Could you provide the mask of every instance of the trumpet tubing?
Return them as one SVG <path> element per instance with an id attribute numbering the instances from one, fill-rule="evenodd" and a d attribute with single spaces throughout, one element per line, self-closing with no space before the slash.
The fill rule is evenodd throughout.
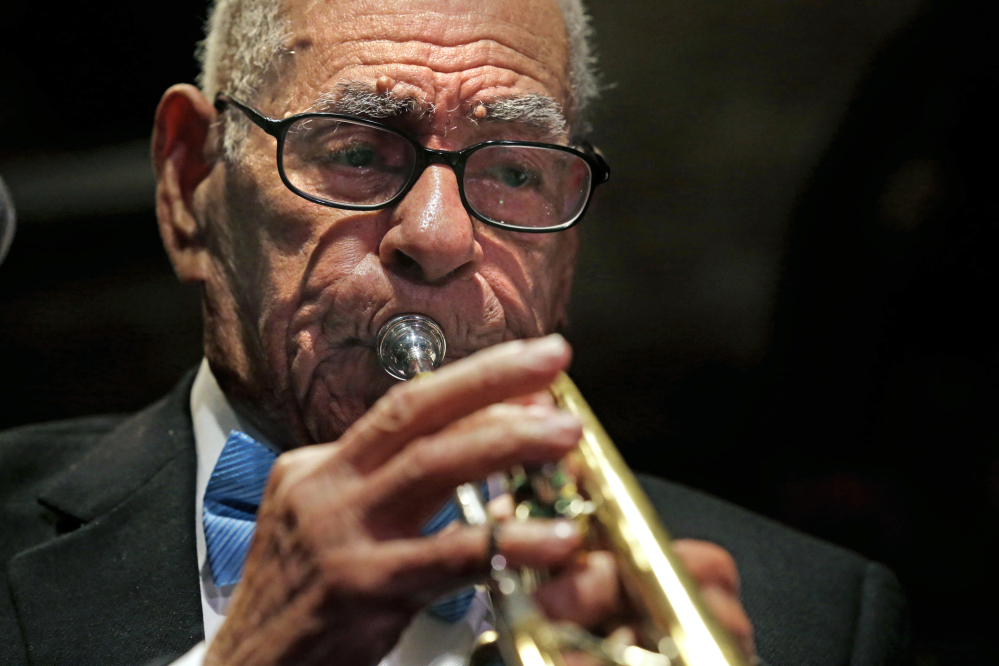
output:
<path id="1" fill-rule="evenodd" d="M 648 497 L 571 379 L 562 372 L 550 388 L 556 403 L 579 418 L 584 429 L 575 457 L 577 480 L 594 506 L 594 517 L 615 555 L 624 585 L 633 602 L 644 612 L 646 620 L 646 640 L 674 663 L 689 666 L 743 666 L 745 662 L 734 640 L 714 619 L 706 609 L 694 583 L 671 548 L 669 537 Z"/>
<path id="2" fill-rule="evenodd" d="M 498 651 L 508 666 L 563 666 L 562 650 L 583 650 L 610 664 L 621 666 L 748 666 L 732 637 L 717 623 L 704 606 L 696 586 L 670 546 L 670 539 L 649 499 L 574 383 L 565 373 L 560 373 L 550 388 L 557 406 L 575 415 L 582 423 L 583 435 L 568 464 L 553 470 L 518 470 L 512 488 L 519 520 L 538 515 L 556 515 L 590 522 L 614 554 L 626 592 L 642 616 L 644 648 L 611 644 L 576 627 L 548 621 L 530 596 L 539 572 L 508 570 L 502 557 L 494 558 L 488 584 L 495 614 L 495 635 L 479 637 L 483 654 Z M 388 373 L 399 379 L 409 379 L 439 367 L 446 349 L 442 329 L 425 315 L 409 314 L 393 318 L 382 327 L 377 340 L 378 358 Z M 456 498 L 468 522 L 481 524 L 489 521 L 480 496 L 473 483 L 458 488 Z"/>

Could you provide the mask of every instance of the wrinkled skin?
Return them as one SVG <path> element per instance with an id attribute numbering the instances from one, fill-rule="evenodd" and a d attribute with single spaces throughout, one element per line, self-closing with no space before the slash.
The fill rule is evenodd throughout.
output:
<path id="1" fill-rule="evenodd" d="M 275 168 L 275 140 L 254 127 L 245 146 L 245 159 L 228 167 L 218 161 L 200 187 L 216 245 L 205 260 L 207 355 L 224 388 L 257 412 L 267 411 L 266 433 L 282 430 L 276 440 L 297 445 L 334 440 L 384 393 L 391 381 L 376 365 L 371 347 L 379 327 L 393 314 L 414 310 L 431 316 L 444 327 L 451 361 L 501 341 L 543 335 L 563 322 L 577 240 L 575 232 L 535 235 L 502 232 L 471 221 L 461 204 L 453 171 L 443 166 L 431 167 L 398 207 L 374 212 L 344 211 L 318 206 L 293 194 L 281 182 Z M 480 101 L 520 93 L 540 93 L 564 101 L 565 39 L 531 31 L 530 26 L 560 21 L 555 5 L 524 9 L 508 3 L 479 3 L 472 12 L 459 5 L 437 13 L 430 6 L 386 13 L 380 2 L 306 2 L 290 4 L 293 56 L 279 62 L 280 77 L 254 101 L 263 112 L 276 119 L 303 111 L 342 81 L 376 86 L 380 76 L 392 77 L 396 96 L 413 96 L 437 109 L 428 117 L 404 119 L 399 125 L 429 147 L 454 150 L 488 139 L 541 139 L 536 129 L 470 121 L 466 112 Z M 373 41 L 385 33 L 405 42 Z M 486 34 L 484 25 L 496 25 L 495 35 Z"/>
<path id="2" fill-rule="evenodd" d="M 253 126 L 232 164 L 219 156 L 219 126 L 213 105 L 191 86 L 169 88 L 157 111 L 153 149 L 158 181 L 157 208 L 161 234 L 179 278 L 203 287 L 206 355 L 224 390 L 246 417 L 288 451 L 278 459 L 258 514 L 257 532 L 227 619 L 209 650 L 208 664 L 374 664 L 390 649 L 415 612 L 438 595 L 477 579 L 486 571 L 488 537 L 483 528 L 457 526 L 431 538 L 418 537 L 419 528 L 459 485 L 520 463 L 559 459 L 575 445 L 580 424 L 554 408 L 543 390 L 570 361 L 569 348 L 559 336 L 519 343 L 550 333 L 563 324 L 577 245 L 576 231 L 531 235 L 495 230 L 470 219 L 461 204 L 454 174 L 447 166 L 430 167 L 401 203 L 377 212 L 350 212 L 319 206 L 297 196 L 282 184 L 274 164 L 275 140 Z M 356 82 L 433 105 L 432 113 L 392 121 L 430 148 L 456 150 L 487 139 L 563 140 L 518 123 L 472 122 L 468 112 L 482 102 L 520 93 L 546 94 L 573 112 L 566 84 L 567 46 L 556 3 L 521 0 L 426 0 L 404 3 L 385 0 L 288 0 L 290 55 L 280 58 L 256 100 L 246 100 L 274 119 L 301 112 L 339 83 Z M 510 562 L 560 570 L 538 598 L 551 616 L 606 629 L 627 612 L 612 559 L 602 552 L 581 557 L 579 533 L 547 521 L 502 524 L 497 545 Z M 448 341 L 448 366 L 426 380 L 396 386 L 377 365 L 372 344 L 380 325 L 396 313 L 422 311 L 442 324 Z M 708 606 L 752 654 L 751 627 L 738 601 L 736 568 L 728 554 L 710 543 L 682 542 L 677 549 L 699 582 Z"/>

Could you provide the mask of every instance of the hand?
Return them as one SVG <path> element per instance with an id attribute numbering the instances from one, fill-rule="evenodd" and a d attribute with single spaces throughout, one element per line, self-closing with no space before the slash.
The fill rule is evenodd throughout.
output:
<path id="1" fill-rule="evenodd" d="M 573 622 L 589 629 L 602 631 L 625 643 L 635 644 L 635 634 L 626 623 L 635 616 L 623 591 L 613 555 L 605 551 L 594 551 L 587 554 L 540 588 L 535 596 L 549 618 Z M 726 550 L 712 543 L 696 540 L 680 539 L 673 542 L 674 550 L 698 586 L 707 609 L 723 627 L 733 636 L 749 664 L 755 663 L 755 651 L 752 626 L 739 600 L 739 577 L 734 560 Z M 591 660 L 581 655 L 566 655 L 568 665 L 590 664 Z"/>
<path id="2" fill-rule="evenodd" d="M 561 336 L 501 344 L 450 365 L 428 377 L 396 386 L 335 443 L 300 448 L 280 456 L 272 471 L 258 514 L 256 533 L 228 617 L 209 648 L 205 664 L 330 664 L 375 664 L 391 649 L 415 612 L 444 593 L 481 579 L 487 570 L 489 536 L 485 527 L 457 526 L 431 537 L 419 537 L 419 530 L 461 483 L 478 480 L 516 464 L 534 464 L 561 458 L 578 443 L 581 428 L 575 418 L 537 401 L 503 402 L 542 391 L 569 362 L 570 350 Z M 574 558 L 582 540 L 578 531 L 542 521 L 503 524 L 496 539 L 501 552 L 513 566 L 564 567 Z"/>

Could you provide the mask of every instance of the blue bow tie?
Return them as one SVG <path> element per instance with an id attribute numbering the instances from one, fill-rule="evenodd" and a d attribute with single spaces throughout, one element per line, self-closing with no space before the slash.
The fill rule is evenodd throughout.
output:
<path id="1" fill-rule="evenodd" d="M 217 587 L 233 585 L 240 580 L 245 559 L 254 533 L 256 513 L 262 497 L 270 470 L 277 457 L 274 453 L 244 433 L 234 430 L 230 434 L 207 485 L 203 506 L 203 523 L 208 557 L 214 582 Z M 430 608 L 430 612 L 443 620 L 454 623 L 464 617 L 475 595 L 475 588 L 466 588 L 443 599 Z M 459 510 L 452 499 L 421 530 L 422 535 L 433 534 L 459 518 Z"/>

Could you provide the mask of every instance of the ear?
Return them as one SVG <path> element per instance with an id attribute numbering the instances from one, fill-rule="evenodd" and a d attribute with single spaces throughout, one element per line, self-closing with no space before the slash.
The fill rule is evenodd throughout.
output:
<path id="1" fill-rule="evenodd" d="M 208 257 L 203 226 L 195 209 L 195 191 L 208 177 L 216 163 L 212 126 L 217 114 L 212 105 L 196 87 L 188 84 L 171 86 L 164 94 L 156 111 L 152 140 L 152 157 L 157 181 L 156 204 L 157 216 L 162 240 L 178 277 L 184 282 L 204 282 L 208 273 Z"/>

